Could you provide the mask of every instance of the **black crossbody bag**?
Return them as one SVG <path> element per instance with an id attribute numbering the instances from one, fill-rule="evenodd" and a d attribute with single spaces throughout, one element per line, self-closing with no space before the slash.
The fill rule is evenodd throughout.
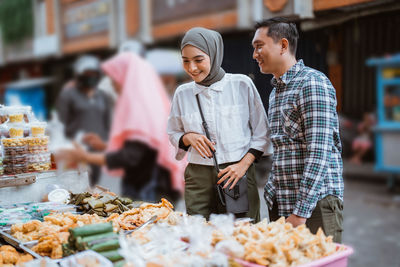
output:
<path id="1" fill-rule="evenodd" d="M 247 176 L 247 172 L 230 191 L 229 186 L 225 189 L 223 188 L 225 181 L 220 184 L 215 186 L 216 188 L 217 194 L 223 206 L 225 206 L 228 213 L 238 214 L 248 212 L 249 208 L 248 195 Z M 208 130 L 208 126 L 205 120 L 198 95 L 196 95 L 196 98 L 202 120 L 202 125 L 206 134 L 206 137 L 211 141 L 210 135 Z M 217 173 L 217 175 L 220 171 L 215 152 L 211 150 L 213 157 L 214 166 Z"/>

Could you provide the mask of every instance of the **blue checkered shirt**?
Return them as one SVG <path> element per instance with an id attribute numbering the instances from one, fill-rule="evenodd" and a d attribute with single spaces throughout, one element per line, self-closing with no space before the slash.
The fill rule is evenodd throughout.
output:
<path id="1" fill-rule="evenodd" d="M 333 195 L 343 200 L 344 185 L 342 175 L 341 143 L 339 135 L 339 127 L 336 109 L 336 92 L 329 80 L 323 73 L 305 66 L 301 59 L 284 74 L 278 80 L 273 78 L 271 82 L 274 88 L 270 95 L 268 116 L 272 142 L 274 147 L 272 171 L 265 187 L 264 196 L 270 209 L 272 208 L 274 197 L 278 205 L 279 216 L 287 216 L 294 214 L 306 218 L 310 217 L 318 201 L 329 195 Z"/>

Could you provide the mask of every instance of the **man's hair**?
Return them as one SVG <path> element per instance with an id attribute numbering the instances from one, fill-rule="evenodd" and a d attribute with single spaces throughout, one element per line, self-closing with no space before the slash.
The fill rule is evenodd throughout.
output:
<path id="1" fill-rule="evenodd" d="M 282 17 L 277 17 L 268 19 L 255 23 L 255 30 L 264 27 L 268 28 L 267 36 L 271 37 L 276 43 L 283 38 L 287 39 L 289 43 L 289 47 L 291 54 L 295 55 L 297 47 L 297 42 L 299 35 L 295 24 L 286 19 Z"/>

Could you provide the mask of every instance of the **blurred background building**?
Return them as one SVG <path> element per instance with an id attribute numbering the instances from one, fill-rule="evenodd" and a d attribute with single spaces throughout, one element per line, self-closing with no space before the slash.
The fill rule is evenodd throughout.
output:
<path id="1" fill-rule="evenodd" d="M 343 115 L 356 119 L 361 119 L 365 111 L 375 111 L 375 81 L 374 69 L 365 66 L 366 59 L 375 56 L 381 56 L 399 51 L 400 43 L 399 24 L 400 26 L 400 2 L 393 0 L 354 0 L 348 1 L 308 0 L 152 0 L 1 0 L 0 4 L 2 37 L 0 41 L 0 80 L 3 96 L 8 83 L 27 78 L 52 78 L 38 83 L 43 84 L 46 109 L 51 109 L 62 83 L 70 78 L 72 74 L 70 67 L 76 56 L 85 53 L 93 53 L 103 59 L 114 53 L 123 42 L 134 39 L 144 44 L 146 48 L 161 47 L 177 49 L 182 33 L 194 26 L 202 26 L 218 30 L 223 34 L 225 45 L 225 56 L 224 67 L 227 71 L 246 74 L 253 78 L 262 96 L 265 106 L 271 88 L 265 75 L 261 75 L 256 64 L 249 59 L 252 53 L 251 40 L 254 21 L 275 16 L 286 16 L 297 22 L 301 33 L 298 57 L 303 58 L 306 64 L 327 74 L 337 90 L 338 102 L 338 109 Z"/>

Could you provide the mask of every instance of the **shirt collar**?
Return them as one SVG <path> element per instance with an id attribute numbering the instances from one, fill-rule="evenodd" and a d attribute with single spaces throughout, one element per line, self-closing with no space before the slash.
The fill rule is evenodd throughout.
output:
<path id="1" fill-rule="evenodd" d="M 304 63 L 302 59 L 301 59 L 295 64 L 286 72 L 278 79 L 277 80 L 274 76 L 271 80 L 271 83 L 273 87 L 285 86 L 286 85 L 295 77 L 300 70 L 304 68 Z"/>
<path id="2" fill-rule="evenodd" d="M 195 96 L 196 95 L 202 92 L 207 89 L 211 89 L 215 91 L 223 91 L 223 87 L 226 75 L 225 73 L 225 75 L 220 81 L 216 82 L 208 87 L 206 86 L 201 85 L 194 82 L 193 92 Z"/>

